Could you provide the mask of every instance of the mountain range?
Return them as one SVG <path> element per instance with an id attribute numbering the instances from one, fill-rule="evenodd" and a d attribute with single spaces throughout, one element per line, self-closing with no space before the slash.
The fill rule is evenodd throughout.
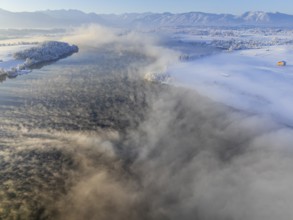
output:
<path id="1" fill-rule="evenodd" d="M 122 27 L 145 27 L 196 26 L 254 26 L 277 27 L 293 27 L 293 15 L 284 14 L 279 12 L 275 13 L 257 11 L 255 12 L 246 12 L 242 15 L 222 14 L 218 14 L 198 12 L 178 13 L 179 14 L 169 13 L 129 13 L 117 15 L 113 14 L 105 14 L 87 13 L 77 10 L 51 10 L 32 12 L 12 12 L 0 9 L 0 28 L 51 28 L 75 26 L 78 25 L 92 23 L 97 23 L 103 25 Z"/>

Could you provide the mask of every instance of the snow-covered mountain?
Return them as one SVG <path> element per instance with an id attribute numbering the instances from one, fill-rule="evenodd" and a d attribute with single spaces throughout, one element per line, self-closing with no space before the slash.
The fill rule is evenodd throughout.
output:
<path id="1" fill-rule="evenodd" d="M 270 26 L 288 26 L 293 27 L 293 16 L 291 15 L 280 13 L 279 12 L 275 13 L 268 13 L 259 11 L 257 12 L 247 12 L 243 14 L 239 17 L 242 23 L 247 24 L 258 24 Z"/>
<path id="2" fill-rule="evenodd" d="M 73 25 L 80 25 L 86 23 L 96 23 L 105 24 L 106 22 L 98 15 L 94 13 L 89 13 L 89 14 L 76 10 L 52 10 L 32 12 L 12 12 L 0 9 L 0 28 L 46 28 L 67 27 Z"/>
<path id="3" fill-rule="evenodd" d="M 130 13 L 118 15 L 112 14 L 104 14 L 86 13 L 76 10 L 50 10 L 34 12 L 11 12 L 0 9 L 0 28 L 36 28 L 67 27 L 71 25 L 79 25 L 89 23 L 96 23 L 104 25 L 116 26 L 141 27 L 175 26 L 242 26 L 246 25 L 255 26 L 284 27 L 293 27 L 293 15 L 283 14 L 284 13 L 251 12 L 247 12 L 241 15 L 223 14 L 216 14 L 199 12 L 177 13 L 179 14 L 167 13 Z"/>
<path id="4" fill-rule="evenodd" d="M 102 23 L 102 24 L 106 22 L 98 15 L 94 13 L 85 13 L 81 11 L 77 10 L 47 10 L 45 11 L 40 11 L 40 13 L 50 16 L 50 17 L 59 21 L 63 24 L 66 23 L 70 25 L 71 24 L 91 23 Z"/>
<path id="5" fill-rule="evenodd" d="M 57 22 L 52 18 L 42 13 L 36 12 L 30 13 L 32 12 L 20 12 L 16 13 L 7 11 L 0 9 L 0 28 L 24 28 L 39 27 L 44 26 L 42 27 L 50 26 L 50 24 Z"/>
<path id="6" fill-rule="evenodd" d="M 138 26 L 142 25 L 161 26 L 186 26 L 209 25 L 213 25 L 217 24 L 226 25 L 231 25 L 235 23 L 235 16 L 228 14 L 215 14 L 199 12 L 188 12 L 190 13 L 171 14 L 173 13 L 154 14 L 150 14 L 142 18 L 138 19 L 132 21 L 133 24 Z"/>
<path id="7" fill-rule="evenodd" d="M 280 13 L 272 13 L 262 12 L 256 11 L 258 12 L 247 12 L 239 16 L 235 15 L 227 14 L 215 14 L 199 12 L 194 12 L 175 14 L 168 13 L 158 14 L 150 14 L 139 19 L 133 20 L 132 23 L 136 25 L 146 25 L 169 26 L 206 26 L 204 25 L 213 26 L 240 26 L 248 25 L 263 26 L 286 27 L 293 27 L 293 15 L 289 15 Z"/>

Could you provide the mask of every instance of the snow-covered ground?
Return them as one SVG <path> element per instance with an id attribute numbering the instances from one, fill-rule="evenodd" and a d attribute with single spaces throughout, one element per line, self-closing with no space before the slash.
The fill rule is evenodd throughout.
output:
<path id="1" fill-rule="evenodd" d="M 188 28 L 177 28 L 169 28 L 156 31 L 160 32 L 160 31 L 168 33 L 172 36 L 179 41 L 193 43 L 200 43 L 205 46 L 211 46 L 222 49 L 227 50 L 252 49 L 258 49 L 267 46 L 281 45 L 285 45 L 292 44 L 293 42 L 292 38 L 293 30 L 289 29 L 271 28 L 218 28 L 208 27 L 196 28 L 192 27 Z"/>
<path id="2" fill-rule="evenodd" d="M 187 27 L 177 29 L 171 28 L 164 30 L 172 36 L 169 46 L 180 53 L 179 62 L 168 67 L 164 77 L 155 73 L 153 77 L 146 75 L 146 79 L 152 81 L 158 81 L 178 86 L 182 86 L 195 89 L 200 93 L 218 102 L 221 102 L 234 108 L 255 114 L 267 115 L 282 123 L 293 126 L 293 113 L 290 112 L 293 107 L 293 42 L 292 38 L 293 30 L 289 29 L 267 28 L 228 28 L 224 29 L 207 27 L 199 28 Z M 287 61 L 287 66 L 277 66 L 277 61 Z"/>
<path id="3" fill-rule="evenodd" d="M 293 46 L 275 46 L 258 49 L 242 50 L 231 52 L 227 52 L 195 60 L 178 64 L 170 68 L 168 74 L 171 76 L 173 85 L 182 86 L 193 88 L 202 94 L 216 101 L 224 103 L 235 108 L 253 113 L 267 114 L 282 122 L 293 126 L 293 101 L 292 97 L 293 91 Z M 281 60 L 287 61 L 287 66 L 276 66 L 277 62 Z"/>

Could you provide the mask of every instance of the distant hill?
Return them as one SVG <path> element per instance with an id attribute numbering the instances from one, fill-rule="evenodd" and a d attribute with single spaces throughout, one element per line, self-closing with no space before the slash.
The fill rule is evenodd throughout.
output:
<path id="1" fill-rule="evenodd" d="M 198 12 L 188 12 L 190 13 L 171 14 L 173 13 L 154 14 L 150 14 L 145 16 L 141 18 L 138 18 L 132 21 L 132 24 L 138 26 L 142 25 L 161 26 L 248 26 L 246 25 L 253 26 L 282 27 L 293 27 L 293 15 L 291 15 L 280 13 L 254 12 L 247 12 L 239 16 L 235 15 L 227 14 L 217 14 Z"/>
<path id="2" fill-rule="evenodd" d="M 277 13 L 256 12 L 255 12 L 247 12 L 238 17 L 240 18 L 242 23 L 246 24 L 250 24 L 253 25 L 253 24 L 257 25 L 274 26 L 288 26 L 293 27 L 293 15 L 290 15 L 277 12 Z"/>
<path id="3" fill-rule="evenodd" d="M 92 13 L 88 14 L 77 10 L 52 10 L 32 12 L 11 12 L 4 10 L 0 9 L 0 28 L 50 28 L 65 27 L 79 25 L 87 23 L 92 23 L 107 24 L 99 15 Z"/>
<path id="4" fill-rule="evenodd" d="M 77 10 L 51 10 L 32 12 L 11 12 L 0 9 L 0 28 L 50 28 L 74 26 L 83 24 L 96 23 L 104 25 L 126 27 L 147 27 L 170 26 L 243 26 L 247 25 L 254 26 L 279 27 L 293 27 L 293 15 L 291 15 L 280 13 L 254 12 L 247 12 L 239 16 L 230 14 L 216 14 L 199 12 L 177 13 L 179 14 L 167 13 L 128 13 L 119 15 L 111 14 L 103 14 L 87 13 Z"/>

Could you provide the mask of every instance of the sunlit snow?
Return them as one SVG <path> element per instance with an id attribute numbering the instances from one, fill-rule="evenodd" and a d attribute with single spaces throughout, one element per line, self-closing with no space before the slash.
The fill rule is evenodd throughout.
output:
<path id="1" fill-rule="evenodd" d="M 188 62 L 178 64 L 169 70 L 169 72 L 175 85 L 186 86 L 195 89 L 206 96 L 218 101 L 239 109 L 254 113 L 271 113 L 280 120 L 284 121 L 292 126 L 293 122 L 293 116 L 291 112 L 293 105 L 292 95 L 293 91 L 293 46 L 275 46 L 259 49 L 255 49 L 232 52 L 226 52 L 216 55 Z M 282 67 L 277 66 L 277 62 L 281 60 L 287 61 L 287 65 Z"/>

